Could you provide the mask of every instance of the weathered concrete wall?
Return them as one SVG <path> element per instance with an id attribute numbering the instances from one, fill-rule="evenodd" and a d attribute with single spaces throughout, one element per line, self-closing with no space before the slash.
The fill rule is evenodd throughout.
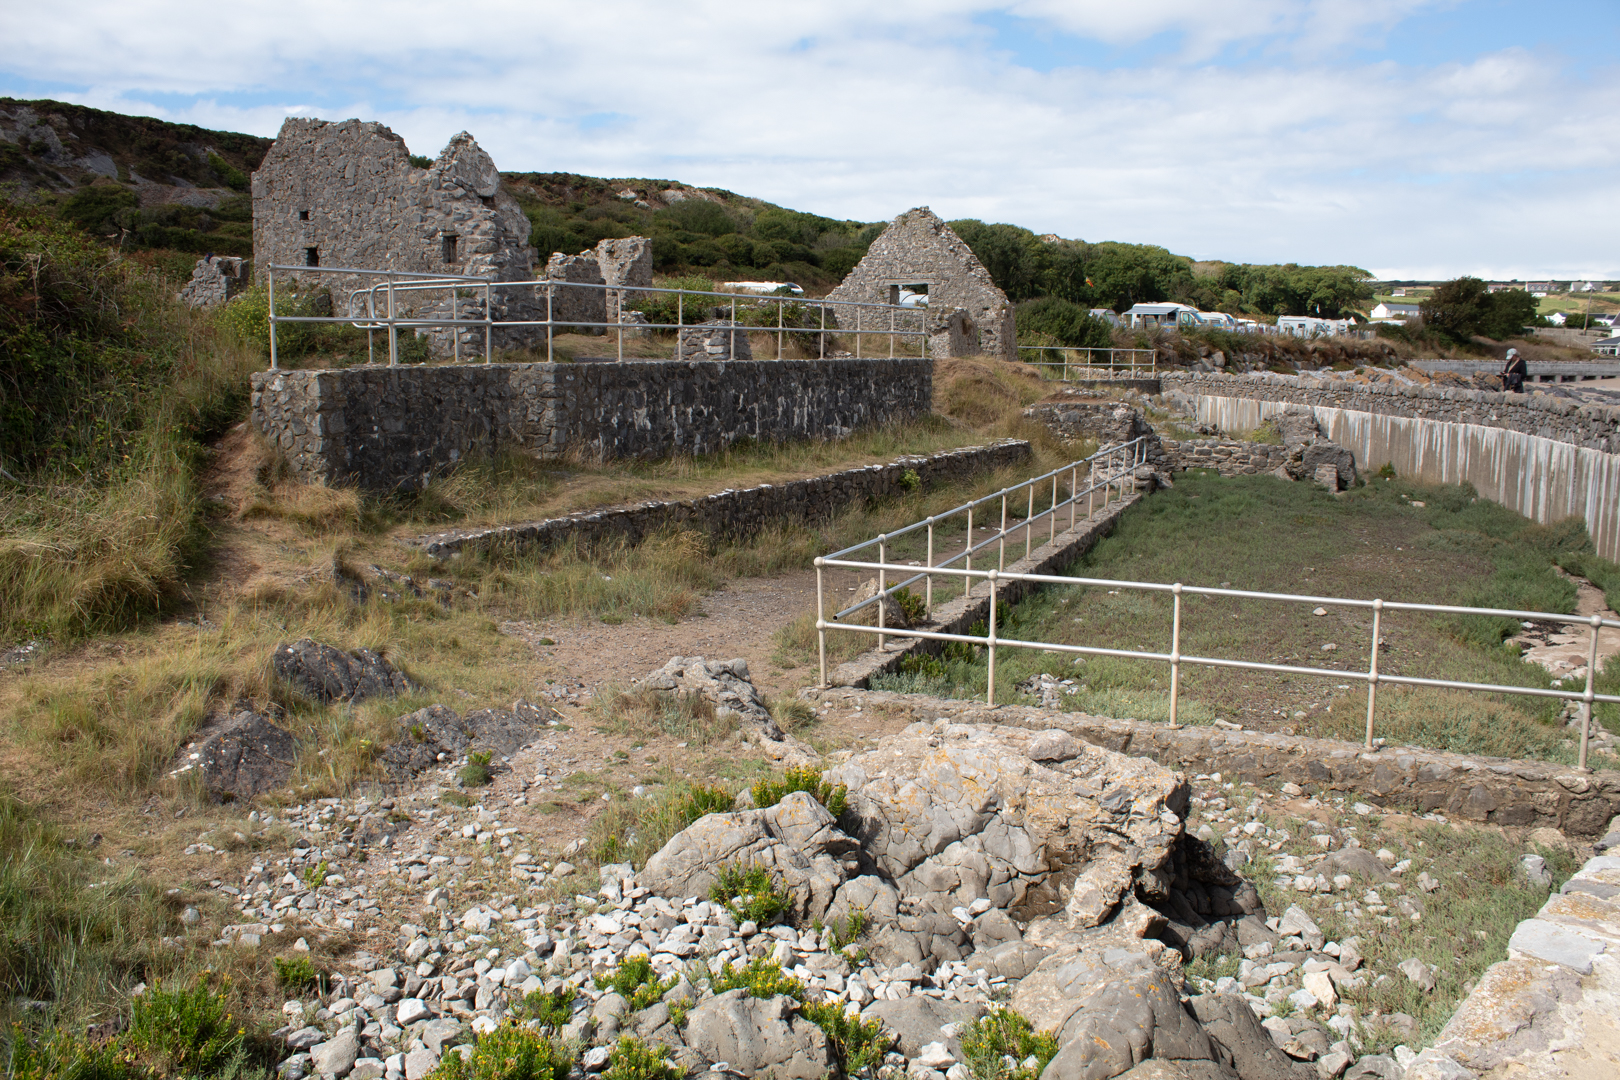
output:
<path id="1" fill-rule="evenodd" d="M 1470 483 L 1483 495 L 1543 524 L 1575 515 L 1583 518 L 1600 555 L 1620 560 L 1620 407 L 1581 404 L 1540 394 L 1521 395 L 1454 389 L 1373 387 L 1307 376 L 1189 374 L 1165 373 L 1161 380 L 1167 397 L 1180 393 L 1198 419 L 1224 430 L 1249 430 L 1291 406 L 1309 406 L 1329 439 L 1353 451 L 1358 468 L 1369 473 L 1388 463 L 1400 474 L 1440 483 Z"/>
<path id="2" fill-rule="evenodd" d="M 913 489 L 906 475 L 913 472 L 922 486 L 958 481 L 976 474 L 1022 464 L 1032 457 L 1029 442 L 1007 440 L 985 446 L 961 448 L 924 456 L 905 456 L 892 462 L 778 484 L 724 492 L 694 500 L 651 502 L 523 524 L 451 531 L 417 538 L 407 543 L 438 559 L 473 551 L 496 550 L 519 552 L 575 541 L 595 543 L 609 538 L 635 543 L 663 529 L 690 528 L 712 535 L 747 536 L 777 524 L 823 520 L 866 498 L 896 497 Z"/>
<path id="3" fill-rule="evenodd" d="M 514 199 L 500 189 L 500 175 L 488 154 L 465 131 L 455 136 L 428 169 L 413 167 L 404 141 L 383 124 L 353 120 L 336 122 L 289 117 L 252 180 L 255 273 L 262 275 L 271 263 L 304 266 L 308 249 L 317 249 L 320 265 L 483 276 L 503 281 L 532 279 L 535 253 L 527 244 L 530 224 Z M 335 295 L 361 281 L 327 275 L 304 275 L 312 286 L 333 287 Z M 444 300 L 443 294 L 423 298 L 424 303 Z"/>
<path id="4" fill-rule="evenodd" d="M 982 702 L 836 687 L 827 691 L 806 690 L 806 696 L 851 695 L 857 702 L 905 708 L 928 718 L 949 718 L 957 722 L 1014 724 L 1042 729 L 1058 727 L 1089 743 L 1125 754 L 1149 757 L 1167 766 L 1197 773 L 1219 772 L 1228 780 L 1275 784 L 1294 782 L 1312 791 L 1349 791 L 1373 804 L 1507 826 L 1554 827 L 1573 837 L 1599 837 L 1620 808 L 1620 773 L 1605 771 L 1583 774 L 1566 765 L 1472 756 L 1411 748 L 1386 748 L 1371 754 L 1355 743 L 1194 726 L 1171 728 L 1164 724 L 1051 711 L 1022 706 L 988 707 Z"/>
<path id="5" fill-rule="evenodd" d="M 932 361 L 913 359 L 758 361 L 724 363 L 660 361 L 576 364 L 493 364 L 430 366 L 359 366 L 342 370 L 266 371 L 252 376 L 254 425 L 286 453 L 296 475 L 308 482 L 351 483 L 377 490 L 418 487 L 470 454 L 489 454 L 506 445 L 551 458 L 573 448 L 595 460 L 716 452 L 741 439 L 839 438 L 862 426 L 929 412 L 932 394 Z"/>
<path id="6" fill-rule="evenodd" d="M 1012 305 L 965 243 L 939 217 L 923 206 L 898 215 L 870 247 L 866 255 L 827 299 L 833 301 L 889 304 L 895 302 L 890 289 L 898 283 L 928 283 L 929 326 L 943 327 L 953 308 L 965 309 L 973 331 L 940 337 L 947 347 L 1016 360 L 1016 335 Z M 839 325 L 846 333 L 854 327 L 853 312 L 839 313 Z"/>

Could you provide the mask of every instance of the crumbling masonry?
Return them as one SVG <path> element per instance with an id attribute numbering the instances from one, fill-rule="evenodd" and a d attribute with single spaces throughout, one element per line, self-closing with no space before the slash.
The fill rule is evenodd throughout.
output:
<path id="1" fill-rule="evenodd" d="M 1015 320 L 1011 303 L 964 241 L 940 218 L 924 206 L 900 214 L 872 244 L 867 254 L 827 298 L 832 301 L 898 304 L 902 287 L 926 285 L 930 349 L 935 357 L 981 353 L 1009 360 L 1016 360 Z M 855 329 L 854 315 L 846 311 L 838 314 L 839 327 L 846 333 Z"/>

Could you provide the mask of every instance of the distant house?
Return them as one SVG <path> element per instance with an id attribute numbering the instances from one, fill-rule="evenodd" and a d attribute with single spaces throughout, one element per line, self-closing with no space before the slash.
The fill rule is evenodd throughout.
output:
<path id="1" fill-rule="evenodd" d="M 1184 304 L 1174 303 L 1138 303 L 1125 312 L 1123 317 L 1128 327 L 1132 329 L 1155 327 L 1169 328 L 1181 324 L 1197 325 L 1199 313 L 1196 308 Z"/>
<path id="2" fill-rule="evenodd" d="M 1395 297 L 1404 297 L 1408 294 L 1404 288 L 1397 288 L 1392 291 L 1391 295 Z"/>
<path id="3" fill-rule="evenodd" d="M 1548 321 L 1555 326 L 1564 326 L 1567 320 L 1566 312 L 1555 312 L 1545 317 Z"/>
<path id="4" fill-rule="evenodd" d="M 1597 341 L 1591 345 L 1591 351 L 1599 355 L 1620 356 L 1620 336 L 1614 336 Z"/>
<path id="5" fill-rule="evenodd" d="M 1375 320 L 1390 319 L 1401 319 L 1414 318 L 1420 316 L 1420 304 L 1392 303 L 1384 302 L 1377 305 L 1370 311 L 1370 318 Z"/>

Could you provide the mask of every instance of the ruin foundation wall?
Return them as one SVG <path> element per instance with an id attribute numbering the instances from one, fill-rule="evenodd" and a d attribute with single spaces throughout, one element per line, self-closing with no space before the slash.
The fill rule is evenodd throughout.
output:
<path id="1" fill-rule="evenodd" d="M 490 364 L 431 366 L 360 366 L 339 370 L 265 371 L 252 376 L 253 424 L 286 455 L 295 475 L 306 482 L 356 485 L 373 490 L 415 489 L 469 455 L 487 455 L 507 447 L 554 459 L 571 450 L 593 460 L 664 457 L 677 453 L 712 453 L 743 439 L 767 440 L 840 438 L 862 426 L 928 413 L 932 397 L 932 361 L 913 358 L 848 360 Z"/>

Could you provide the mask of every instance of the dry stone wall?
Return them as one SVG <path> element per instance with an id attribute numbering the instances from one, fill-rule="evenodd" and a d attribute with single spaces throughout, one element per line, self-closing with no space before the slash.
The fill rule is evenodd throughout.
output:
<path id="1" fill-rule="evenodd" d="M 979 352 L 1009 360 L 1016 360 L 1016 334 L 1012 305 L 965 243 L 928 207 L 919 207 L 897 216 L 842 283 L 826 297 L 831 302 L 896 303 L 895 287 L 904 284 L 927 284 L 929 321 L 936 344 L 956 351 L 951 356 Z M 949 326 L 949 320 L 954 309 L 964 310 L 972 329 Z M 847 311 L 838 314 L 839 327 L 846 332 L 854 328 L 854 313 Z"/>
<path id="2" fill-rule="evenodd" d="M 932 396 L 932 363 L 914 358 L 849 360 L 490 364 L 431 366 L 361 366 L 338 370 L 266 371 L 252 376 L 253 423 L 286 455 L 295 474 L 308 483 L 352 483 L 372 490 L 415 489 L 470 454 L 489 454 L 506 445 L 547 458 L 573 449 L 594 460 L 716 452 L 741 439 L 840 438 L 858 427 L 929 412 Z"/>
<path id="3" fill-rule="evenodd" d="M 239 257 L 209 255 L 199 259 L 194 267 L 191 279 L 178 295 L 178 300 L 190 307 L 213 307 L 223 305 L 227 300 L 241 291 L 248 284 L 249 262 Z"/>
<path id="4" fill-rule="evenodd" d="M 748 536 L 777 524 L 823 520 L 865 499 L 896 497 L 920 486 L 956 482 L 981 473 L 1026 463 L 1032 455 L 1028 441 L 1006 440 L 985 446 L 960 448 L 923 456 L 904 456 L 892 462 L 772 485 L 725 491 L 696 500 L 657 501 L 522 524 L 452 531 L 420 537 L 408 543 L 439 559 L 481 550 L 525 551 L 577 541 L 589 544 L 611 539 L 636 543 L 663 529 L 690 528 L 713 536 Z M 915 473 L 917 485 L 907 477 Z"/>
<path id="5" fill-rule="evenodd" d="M 1289 449 L 1282 445 L 1213 438 L 1212 439 L 1180 440 L 1160 439 L 1159 444 L 1163 466 L 1174 472 L 1189 469 L 1211 469 L 1223 476 L 1269 473 L 1285 466 L 1289 459 Z"/>

